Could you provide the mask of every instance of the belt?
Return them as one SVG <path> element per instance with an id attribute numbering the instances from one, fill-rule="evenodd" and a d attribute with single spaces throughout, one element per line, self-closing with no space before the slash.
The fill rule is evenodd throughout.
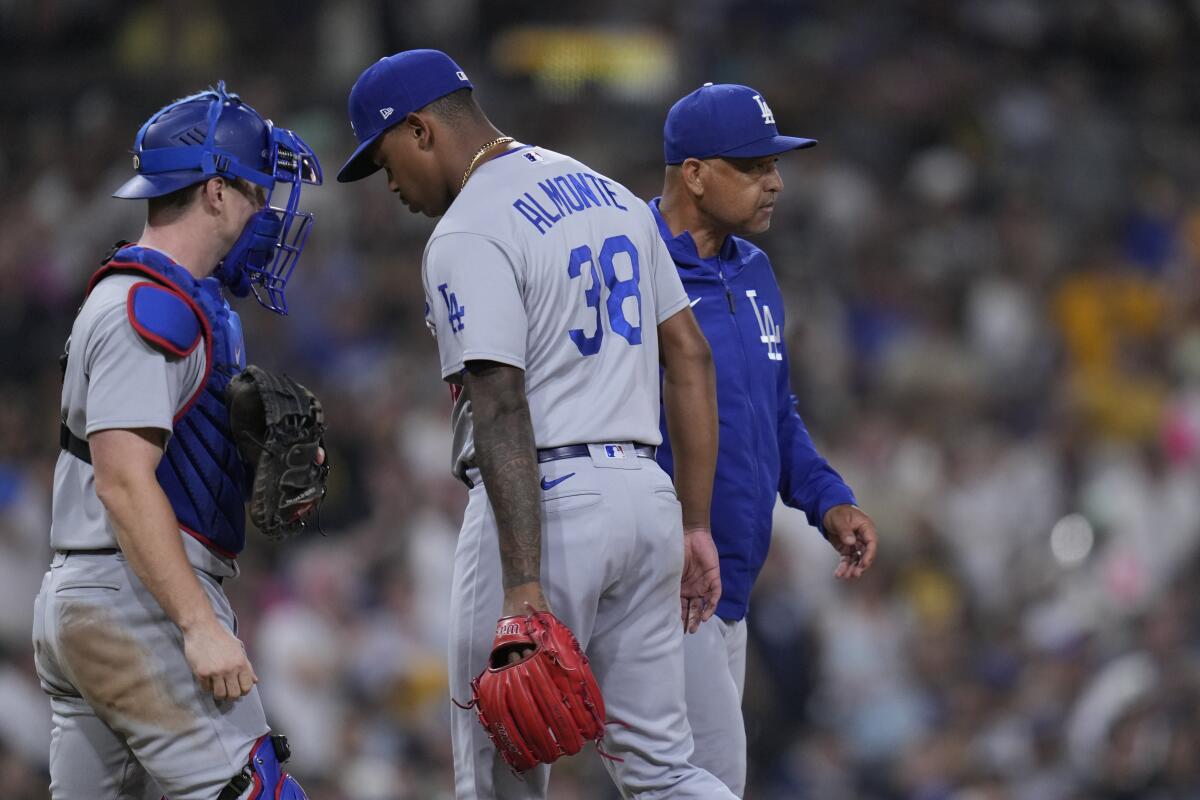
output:
<path id="1" fill-rule="evenodd" d="M 551 448 L 545 448 L 537 450 L 537 457 L 538 463 L 543 463 L 571 458 L 586 457 L 590 455 L 589 444 L 577 444 Z M 654 446 L 643 444 L 635 444 L 636 457 L 654 459 L 656 451 Z M 460 479 L 469 489 L 477 484 L 465 473 Z"/>
<path id="2" fill-rule="evenodd" d="M 584 457 L 590 454 L 589 445 L 579 444 L 553 448 L 539 449 L 537 453 L 539 463 L 578 457 Z M 635 447 L 637 457 L 653 459 L 655 455 L 655 447 L 638 443 Z"/>
<path id="3" fill-rule="evenodd" d="M 87 555 L 102 556 L 115 555 L 121 552 L 119 548 L 98 548 L 94 549 L 62 549 L 55 551 L 65 556 L 80 555 Z M 218 584 L 223 584 L 224 577 L 205 573 L 210 575 Z"/>

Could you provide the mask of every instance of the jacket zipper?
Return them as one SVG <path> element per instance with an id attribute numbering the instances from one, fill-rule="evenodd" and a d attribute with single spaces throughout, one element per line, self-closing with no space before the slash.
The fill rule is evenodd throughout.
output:
<path id="1" fill-rule="evenodd" d="M 733 324 L 735 337 L 738 342 L 748 387 L 754 385 L 751 377 L 752 369 L 738 322 L 736 318 L 734 295 L 725 274 L 723 266 L 723 260 L 718 253 L 717 257 L 719 274 L 726 293 Z M 761 486 L 760 466 L 761 462 L 761 454 L 758 441 L 759 425 L 751 391 L 747 391 L 744 397 L 751 422 L 751 428 L 755 433 L 751 438 L 754 443 L 754 478 L 755 486 Z"/>

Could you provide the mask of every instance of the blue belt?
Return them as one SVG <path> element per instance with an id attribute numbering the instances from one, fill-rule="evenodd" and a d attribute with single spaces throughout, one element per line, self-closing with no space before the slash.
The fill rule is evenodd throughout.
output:
<path id="1" fill-rule="evenodd" d="M 589 456 L 590 452 L 589 445 L 585 444 L 577 444 L 551 448 L 545 448 L 537 450 L 537 457 L 538 463 Z M 654 446 L 642 444 L 635 444 L 636 457 L 654 459 L 656 450 Z M 461 478 L 463 482 L 469 489 L 474 487 L 475 483 L 469 476 L 464 473 Z"/>

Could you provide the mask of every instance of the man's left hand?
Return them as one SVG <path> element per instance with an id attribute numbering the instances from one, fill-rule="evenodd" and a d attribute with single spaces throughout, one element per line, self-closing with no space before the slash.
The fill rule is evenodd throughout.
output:
<path id="1" fill-rule="evenodd" d="M 720 567 L 718 553 L 709 530 L 698 527 L 684 531 L 684 566 L 681 581 L 681 617 L 686 633 L 695 633 L 702 622 L 707 621 L 714 614 L 721 595 Z"/>
<path id="2" fill-rule="evenodd" d="M 842 504 L 829 509 L 824 516 L 823 523 L 826 538 L 842 557 L 833 575 L 840 579 L 851 579 L 860 577 L 872 564 L 875 558 L 877 546 L 877 534 L 874 522 L 862 509 L 850 504 Z"/>

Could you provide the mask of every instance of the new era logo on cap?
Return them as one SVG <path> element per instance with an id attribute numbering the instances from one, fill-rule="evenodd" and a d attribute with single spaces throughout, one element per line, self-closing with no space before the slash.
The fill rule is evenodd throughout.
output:
<path id="1" fill-rule="evenodd" d="M 368 150 L 374 141 L 389 128 L 403 121 L 407 115 L 450 93 L 473 87 L 464 70 L 442 51 L 420 49 L 401 52 L 376 61 L 361 74 L 351 90 L 348 105 L 351 125 L 359 144 L 338 174 L 339 182 L 358 180 L 375 172 L 378 168 L 369 158 Z"/>

